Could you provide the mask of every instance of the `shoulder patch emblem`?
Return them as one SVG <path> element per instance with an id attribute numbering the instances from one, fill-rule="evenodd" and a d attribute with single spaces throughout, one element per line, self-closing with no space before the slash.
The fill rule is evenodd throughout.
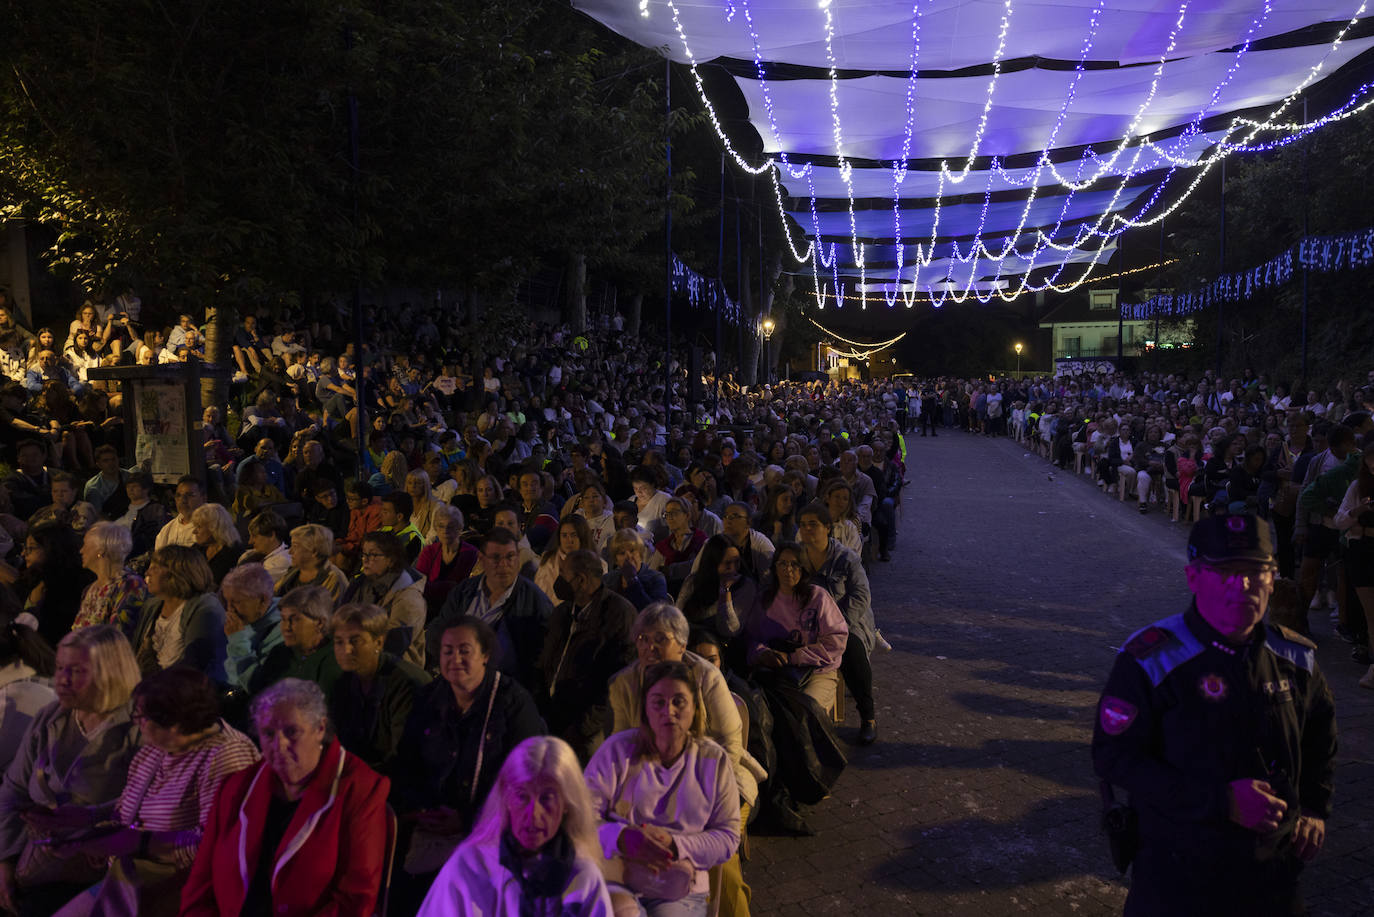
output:
<path id="1" fill-rule="evenodd" d="M 1123 646 L 1123 651 L 1138 659 L 1143 659 L 1155 652 L 1166 644 L 1172 637 L 1171 632 L 1161 627 L 1152 625 L 1139 632 Z"/>
<path id="2" fill-rule="evenodd" d="M 1316 644 L 1311 639 L 1292 629 L 1282 625 L 1274 624 L 1273 626 L 1284 639 L 1309 649 L 1316 650 Z"/>
<path id="3" fill-rule="evenodd" d="M 1225 699 L 1229 690 L 1226 681 L 1218 674 L 1205 674 L 1199 681 L 1198 686 L 1200 694 L 1208 701 L 1219 702 Z"/>
<path id="4" fill-rule="evenodd" d="M 1124 700 L 1108 695 L 1104 695 L 1100 703 L 1100 723 L 1104 732 L 1113 736 L 1122 734 L 1130 727 L 1137 715 L 1138 709 L 1132 704 Z"/>

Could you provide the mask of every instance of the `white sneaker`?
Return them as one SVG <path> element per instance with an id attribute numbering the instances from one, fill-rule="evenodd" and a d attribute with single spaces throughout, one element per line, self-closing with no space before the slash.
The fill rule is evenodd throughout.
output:
<path id="1" fill-rule="evenodd" d="M 887 641 L 880 630 L 875 631 L 876 639 L 876 646 L 879 651 L 890 652 L 893 648 L 889 641 Z M 1373 665 L 1370 669 L 1374 669 Z"/>

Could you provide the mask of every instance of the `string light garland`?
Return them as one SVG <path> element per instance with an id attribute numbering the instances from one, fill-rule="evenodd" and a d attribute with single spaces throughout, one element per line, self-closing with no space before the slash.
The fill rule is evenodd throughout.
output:
<path id="1" fill-rule="evenodd" d="M 881 289 L 890 309 L 900 300 L 909 308 L 920 302 L 1011 301 L 1031 291 L 1070 292 L 1087 282 L 1116 237 L 1127 229 L 1153 226 L 1179 209 L 1219 160 L 1232 153 L 1261 151 L 1286 145 L 1325 125 L 1358 114 L 1374 103 L 1374 84 L 1364 84 L 1340 107 L 1312 121 L 1297 123 L 1281 120 L 1285 111 L 1321 73 L 1366 9 L 1366 0 L 1337 32 L 1323 55 L 1264 119 L 1233 118 L 1224 130 L 1203 132 L 1201 126 L 1238 73 L 1242 60 L 1273 11 L 1273 0 L 1266 0 L 1231 53 L 1230 63 L 1197 111 L 1172 142 L 1158 143 L 1137 135 L 1182 35 L 1191 0 L 1182 0 L 1144 96 L 1120 138 L 1105 155 L 1087 147 L 1073 169 L 1061 169 L 1049 155 L 1076 99 L 1101 22 L 1106 0 L 1096 0 L 1064 101 L 1033 168 L 1013 176 L 999 157 L 993 156 L 973 239 L 967 246 L 951 243 L 953 264 L 968 266 L 967 276 L 946 272 L 939 295 L 916 299 L 917 284 Z M 853 168 L 844 145 L 834 14 L 829 0 L 819 0 L 826 58 L 832 142 L 845 190 L 850 249 L 865 295 L 846 296 L 840 281 L 838 244 L 823 244 L 813 165 L 792 166 L 784 149 L 750 0 L 727 0 L 725 20 L 732 23 L 740 12 L 749 31 L 760 92 L 778 152 L 754 166 L 733 147 L 706 92 L 675 1 L 664 0 L 712 126 L 736 165 L 750 175 L 769 174 L 789 253 L 799 263 L 810 262 L 817 308 L 857 300 L 865 309 L 868 301 L 866 246 L 859 238 Z M 1013 0 L 1003 0 L 991 73 L 967 157 L 958 170 L 941 161 L 928 243 L 914 242 L 913 262 L 917 275 L 935 261 L 946 185 L 959 185 L 970 177 L 987 133 L 1013 16 Z M 912 6 L 912 43 L 900 158 L 891 161 L 894 236 L 899 273 L 907 259 L 901 220 L 901 190 L 907 176 L 915 120 L 922 6 Z M 1029 189 L 1016 225 L 994 252 L 983 240 L 994 181 Z M 1058 238 L 1075 193 L 1096 187 L 1110 173 L 1117 177 L 1096 219 L 1077 225 L 1071 235 Z M 807 183 L 812 238 L 797 243 L 784 205 L 783 170 L 791 177 Z M 1026 227 L 1041 188 L 1055 183 L 1068 190 L 1053 222 L 1027 232 Z M 984 290 L 978 283 L 980 261 L 995 261 L 998 277 L 1012 257 L 1026 266 L 1014 286 Z M 1074 262 L 1070 256 L 1059 260 L 1050 276 L 1031 283 L 1042 255 L 1091 252 L 1091 258 L 1063 284 L 1058 281 Z M 1155 183 L 1140 206 L 1123 199 L 1134 177 L 1167 164 L 1166 174 Z M 1189 156 L 1189 149 L 1200 137 L 1220 134 L 1210 152 Z M 1165 198 L 1178 169 L 1196 169 L 1191 181 Z M 819 271 L 831 272 L 831 292 L 827 292 Z M 648 16 L 648 0 L 640 0 L 640 12 Z M 1023 238 L 1034 240 L 1026 253 Z M 1135 273 L 1148 267 L 1106 276 Z M 1282 135 L 1261 143 L 1260 137 Z"/>
<path id="2" fill-rule="evenodd" d="M 831 337 L 851 346 L 862 348 L 870 348 L 876 351 L 891 346 L 906 336 L 910 332 L 904 332 L 886 341 L 871 343 L 858 342 L 844 337 L 828 329 L 812 318 L 806 316 L 807 320 L 816 327 Z"/>
<path id="3" fill-rule="evenodd" d="M 1169 259 L 1156 263 L 1099 275 L 1093 278 L 1093 282 L 1102 282 L 1146 272 L 1159 270 L 1164 267 L 1177 263 L 1179 259 Z M 1016 294 L 1007 301 L 1012 301 L 1033 292 L 1037 292 L 1041 289 L 1049 289 L 1061 293 L 1072 293 L 1081 285 L 1059 287 L 1051 284 L 1035 289 L 1027 289 Z M 938 308 L 945 300 L 944 296 L 937 298 L 928 296 L 924 298 L 914 298 L 913 303 L 922 305 L 933 304 Z M 861 301 L 863 296 L 840 295 L 840 301 Z M 832 293 L 824 294 L 833 297 Z"/>

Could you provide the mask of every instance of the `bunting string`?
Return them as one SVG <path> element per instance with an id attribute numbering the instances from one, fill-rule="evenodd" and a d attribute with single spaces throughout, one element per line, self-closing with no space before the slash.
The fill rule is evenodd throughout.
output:
<path id="1" fill-rule="evenodd" d="M 1332 273 L 1374 265 L 1374 226 L 1350 233 L 1305 238 L 1269 261 L 1244 271 L 1223 275 L 1200 289 L 1186 293 L 1162 294 L 1139 304 L 1123 304 L 1123 317 L 1130 319 L 1185 316 L 1219 304 L 1246 300 L 1260 292 L 1286 283 L 1304 269 L 1319 273 Z"/>
<path id="2" fill-rule="evenodd" d="M 691 307 L 699 310 L 704 309 L 720 312 L 723 320 L 733 324 L 739 324 L 741 320 L 740 306 L 729 298 L 719 281 L 702 275 L 685 264 L 678 255 L 672 254 L 672 292 L 685 297 Z"/>

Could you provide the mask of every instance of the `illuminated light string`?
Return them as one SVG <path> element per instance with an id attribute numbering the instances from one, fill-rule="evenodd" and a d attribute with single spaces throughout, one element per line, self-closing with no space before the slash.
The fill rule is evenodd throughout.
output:
<path id="1" fill-rule="evenodd" d="M 875 350 L 885 349 L 905 337 L 910 332 L 904 332 L 886 341 L 869 343 L 855 341 L 844 337 L 826 328 L 818 322 L 807 316 L 807 320 L 816 327 L 830 336 L 846 344 L 860 348 L 869 348 Z"/>
<path id="2" fill-rule="evenodd" d="M 1169 259 L 1164 261 L 1101 275 L 1094 278 L 1094 282 L 1101 282 L 1145 272 L 1158 270 L 1164 267 L 1177 263 L 1178 259 Z M 1016 295 L 1013 299 L 1044 289 L 1050 289 L 1062 293 L 1072 293 L 1081 283 L 1061 288 L 1051 284 L 1028 289 Z M 937 298 L 928 294 L 927 298 L 913 298 L 915 304 L 932 304 L 938 308 L 945 301 L 945 297 Z M 846 295 L 839 298 L 852 301 L 858 301 L 863 297 Z M 884 284 L 885 295 L 891 284 Z M 833 293 L 826 292 L 826 296 L 834 297 Z"/>
<path id="3" fill-rule="evenodd" d="M 1362 2 L 1354 15 L 1338 33 L 1323 58 L 1312 67 L 1307 75 L 1262 122 L 1249 124 L 1250 130 L 1240 143 L 1249 145 L 1259 134 L 1275 128 L 1275 121 L 1319 74 L 1326 61 L 1341 45 L 1347 32 L 1358 23 L 1368 3 Z M 1145 220 L 1144 215 L 1162 189 L 1158 189 L 1146 206 L 1139 210 L 1140 219 L 1134 219 L 1112 214 L 1108 234 L 1117 234 L 1125 229 L 1153 226 L 1177 210 L 1205 178 L 1212 167 L 1226 155 L 1225 148 L 1201 161 L 1194 179 L 1173 204 L 1159 210 L 1154 217 Z M 1105 219 L 1105 215 L 1089 232 L 1093 235 L 1101 235 L 1098 228 Z M 1226 134 L 1228 138 L 1231 132 L 1238 129 L 1236 122 L 1241 119 L 1234 119 Z"/>
<path id="4" fill-rule="evenodd" d="M 1094 236 L 1115 235 L 1132 226 L 1149 226 L 1176 210 L 1200 183 L 1203 175 L 1198 175 L 1175 203 L 1148 220 L 1143 219 L 1149 208 L 1162 192 L 1166 181 L 1162 181 L 1146 206 L 1137 211 L 1136 217 L 1125 217 L 1113 212 L 1104 213 L 1091 227 L 1080 229 L 1074 243 L 1061 244 L 1056 242 L 1042 230 L 1036 230 L 1037 250 L 1050 249 L 1063 251 L 1077 246 L 1074 244 Z M 794 257 L 800 262 L 816 256 L 818 252 L 817 242 L 808 242 L 807 250 L 799 255 L 796 245 L 792 242 L 790 229 L 786 226 L 786 213 L 782 206 L 783 196 L 775 160 L 770 158 L 764 165 L 756 168 L 751 166 L 734 150 L 720 125 L 713 106 L 704 91 L 704 86 L 696 69 L 696 64 L 675 6 L 668 0 L 668 4 L 673 13 L 674 23 L 689 59 L 698 91 L 707 109 L 718 135 L 738 164 L 750 174 L 759 174 L 766 170 L 770 170 L 780 215 L 783 221 L 788 243 Z M 1229 152 L 1249 148 L 1255 137 L 1261 132 L 1277 130 L 1298 131 L 1313 129 L 1338 118 L 1333 116 L 1303 125 L 1276 124 L 1275 120 L 1297 96 L 1321 71 L 1325 63 L 1324 59 L 1313 66 L 1304 80 L 1299 83 L 1279 107 L 1263 122 L 1256 122 L 1238 119 L 1233 123 L 1231 131 L 1244 127 L 1250 127 L 1251 131 L 1241 143 L 1228 143 L 1220 145 L 1215 153 L 1200 162 L 1204 171 Z M 1100 160 L 1095 154 L 1091 157 L 1097 167 L 1093 170 L 1099 176 L 1111 168 L 1115 161 L 1128 147 L 1134 130 L 1157 90 L 1160 71 L 1158 67 L 1146 102 L 1137 113 L 1123 141 L 1108 159 Z M 1137 161 L 1143 149 L 1149 149 L 1157 161 L 1162 157 L 1179 165 L 1198 165 L 1184 158 L 1172 156 L 1171 151 L 1153 144 L 1147 137 L 1137 146 L 1134 157 Z M 1208 105 L 1203 108 L 1204 113 L 1219 95 L 1220 92 L 1233 76 L 1238 65 L 1240 56 L 1249 46 L 1249 39 L 1247 35 L 1247 40 L 1236 53 L 1236 60 L 1228 70 L 1226 77 L 1219 86 L 1215 87 Z M 1326 55 L 1328 57 L 1338 48 L 1350 26 L 1358 21 L 1366 6 L 1362 3 L 1355 15 L 1336 37 Z M 1041 157 L 1041 162 L 1048 167 L 1053 175 L 1065 186 L 1088 187 L 1080 178 L 1067 183 L 1053 162 L 1048 162 L 1048 155 Z M 967 176 L 973 157 L 970 156 L 957 180 L 946 164 L 942 163 L 940 186 L 942 197 L 944 181 L 947 177 L 951 180 L 960 181 Z M 1009 28 L 1010 0 L 1005 0 L 1004 11 L 1003 28 L 999 29 L 999 60 L 1005 46 L 1006 32 Z M 752 15 L 746 0 L 742 5 L 750 25 L 751 34 L 755 39 L 756 64 L 762 77 L 763 70 L 757 37 L 752 24 Z M 987 116 L 990 111 L 990 101 L 993 89 L 990 83 L 989 98 L 985 103 L 983 115 L 980 119 L 980 129 L 975 138 L 974 151 L 980 147 L 980 139 L 986 128 Z M 849 164 L 842 156 L 842 176 L 850 190 L 851 220 L 851 228 L 853 231 L 854 219 L 852 208 L 852 167 L 848 168 Z M 835 88 L 835 81 L 832 77 L 831 86 L 833 106 L 831 119 L 835 121 L 836 139 L 840 139 L 838 117 L 838 101 Z M 1023 278 L 1022 289 L 1010 294 L 999 290 L 994 294 L 1006 299 L 1032 289 Z M 777 138 L 776 121 L 771 108 L 771 95 L 765 90 L 765 99 L 774 133 Z M 913 11 L 913 48 L 918 40 L 919 18 L 919 8 Z M 1187 4 L 1182 5 L 1170 46 L 1174 46 Z M 833 42 L 833 25 L 828 8 L 828 2 L 821 5 L 826 12 L 828 35 Z M 928 255 L 918 244 L 917 251 L 927 265 L 934 256 L 934 245 Z M 1126 173 L 1114 199 L 1127 184 L 1135 171 L 1133 162 L 1131 170 Z M 789 173 L 798 177 L 811 171 L 810 164 L 799 171 L 793 169 L 788 165 Z M 984 254 L 993 254 L 980 244 L 971 247 L 969 258 L 975 256 L 975 252 L 980 249 Z M 857 255 L 863 251 L 857 241 L 857 233 L 851 231 L 851 241 L 855 248 Z M 994 163 L 994 170 L 999 172 L 1004 179 L 1012 179 L 1001 168 L 999 163 Z M 908 91 L 908 103 L 914 98 L 914 90 L 909 82 Z M 1014 245 L 1019 231 L 1009 239 L 1008 251 Z M 818 294 L 818 305 L 824 309 L 824 294 Z M 1256 25 L 1263 17 L 1252 20 L 1250 32 L 1253 33 Z M 938 219 L 940 205 L 940 198 L 938 195 L 935 210 Z M 834 263 L 836 254 L 832 244 L 830 262 Z M 1271 8 L 1267 2 L 1262 16 L 1267 16 Z M 814 214 L 814 194 L 813 196 L 813 218 L 819 231 L 818 221 Z M 1084 162 L 1080 160 L 1079 175 L 1081 176 Z M 1108 229 L 1104 232 L 1101 228 L 1104 222 L 1108 224 Z M 904 140 L 904 149 L 909 142 L 909 134 Z M 832 53 L 831 60 L 833 78 L 834 62 Z M 990 301 L 991 295 L 985 300 L 979 295 L 980 301 Z M 993 69 L 1000 73 L 1000 63 Z M 733 1 L 730 7 L 732 17 L 734 10 Z M 1183 147 L 1186 141 L 1181 140 L 1178 146 Z M 863 260 L 860 256 L 859 262 L 862 271 Z M 904 164 L 900 171 L 904 179 Z M 1068 102 L 1060 113 L 1067 110 Z M 784 153 L 781 157 L 786 164 L 786 158 Z M 1090 41 L 1085 38 L 1085 48 Z M 1022 179 L 1022 184 L 1032 179 Z M 822 288 L 818 281 L 817 286 L 818 291 Z M 1084 281 L 1090 270 L 1084 273 Z M 1076 88 L 1077 80 L 1076 76 L 1074 85 Z M 1089 158 L 1085 154 L 1084 161 Z M 842 153 L 842 148 L 836 151 Z M 780 139 L 778 145 L 782 145 Z"/>
<path id="5" fill-rule="evenodd" d="M 1048 160 L 1048 151 L 1071 106 L 1078 82 L 1082 78 L 1083 64 L 1090 52 L 1100 21 L 1101 5 L 1095 7 L 1090 22 L 1089 35 L 1085 38 L 1080 55 L 1080 60 L 1071 92 L 1061 108 L 1050 140 L 1038 160 L 1037 173 Z M 981 242 L 981 234 L 985 219 L 987 204 L 986 199 L 980 219 L 978 232 L 975 236 L 975 242 L 966 258 L 956 251 L 956 258 L 974 264 L 981 255 L 989 255 L 1000 261 L 1015 248 L 1033 199 L 1033 194 L 1023 211 L 1023 218 L 1001 253 L 994 255 Z M 865 267 L 863 255 L 863 247 L 858 244 L 853 206 L 852 173 L 848 162 L 844 159 L 838 123 L 835 123 L 835 133 L 841 164 L 841 177 L 846 181 L 851 229 L 851 244 L 854 248 L 857 262 L 862 275 Z M 783 146 L 776 124 L 776 118 L 762 65 L 757 34 L 752 28 L 752 13 L 747 18 L 751 27 L 751 37 L 755 51 L 756 69 L 759 75 L 766 108 L 768 112 L 771 130 L 779 147 Z M 1161 58 L 1161 62 L 1156 71 L 1149 96 L 1144 104 L 1138 109 L 1133 121 L 1132 131 L 1150 104 L 1162 73 L 1162 66 L 1175 45 L 1177 40 L 1177 32 L 1181 28 L 1183 11 L 1186 11 L 1186 1 L 1181 8 L 1169 48 Z M 826 21 L 831 82 L 830 89 L 832 108 L 832 119 L 837 119 L 838 111 L 838 101 L 835 75 L 836 63 L 833 56 L 833 21 L 829 15 L 828 7 L 824 3 L 821 7 L 827 11 Z M 904 149 L 908 150 L 911 137 L 910 128 L 913 122 L 911 115 L 911 105 L 914 89 L 915 67 L 914 60 L 912 74 L 908 81 L 908 118 L 904 135 Z M 943 182 L 946 177 L 953 179 L 952 175 L 945 175 L 948 171 L 946 164 L 942 164 L 941 187 L 935 210 L 935 220 L 932 226 L 933 237 L 937 237 L 941 201 L 943 193 Z M 810 181 L 809 165 L 801 173 L 807 175 L 811 201 L 813 227 L 817 236 L 820 236 L 819 220 L 815 210 L 814 183 Z M 900 227 L 899 188 L 894 180 L 894 238 L 901 238 Z M 1005 16 L 999 33 L 999 57 L 1005 46 L 1005 34 L 1010 25 Z M 986 117 L 990 111 L 990 100 L 993 89 L 990 84 L 989 98 L 985 103 L 983 116 L 980 122 L 980 128 L 986 129 Z M 919 7 L 913 14 L 914 47 L 919 35 Z M 919 257 L 918 264 L 928 265 L 934 258 L 934 243 L 933 240 L 931 254 Z M 894 163 L 895 171 L 904 179 L 906 155 L 901 163 Z M 1123 179 L 1122 186 L 1126 186 L 1135 170 L 1131 169 Z M 972 158 L 966 162 L 963 174 L 956 180 L 962 180 L 967 174 Z M 1061 214 L 1066 211 L 1073 195 L 1069 196 L 1061 210 Z M 963 301 L 968 295 L 953 294 L 956 301 Z M 986 302 L 992 299 L 991 293 L 987 297 L 977 296 L 980 301 Z M 1129 134 L 1118 149 L 1117 155 L 1130 139 Z M 895 297 L 888 296 L 887 300 L 890 307 L 895 304 Z M 904 260 L 904 252 L 899 248 L 898 261 Z M 1110 167 L 1110 163 L 1099 168 L 1099 174 Z M 1213 92 L 1214 97 L 1221 91 L 1219 86 Z M 925 255 L 918 245 L 918 256 Z M 989 176 L 989 193 L 991 189 L 992 176 Z M 818 304 L 823 308 L 824 304 L 823 300 L 818 299 Z M 974 279 L 971 267 L 970 274 L 970 282 Z M 952 295 L 949 290 L 941 295 Z M 835 255 L 832 245 L 831 258 Z M 1256 23 L 1252 21 L 1252 31 Z M 977 145 L 973 151 L 976 156 Z M 1006 294 L 998 293 L 1005 298 Z M 863 305 L 866 309 L 866 298 Z M 996 69 L 1000 72 L 1000 64 Z"/>
<path id="6" fill-rule="evenodd" d="M 1236 147 L 1224 141 L 1217 145 L 1217 152 L 1199 163 L 1199 173 L 1175 202 L 1148 220 L 1144 218 L 1166 187 L 1173 170 L 1158 184 L 1147 202 L 1137 210 L 1136 217 L 1124 217 L 1109 208 L 1092 224 L 1080 228 L 1068 246 L 1077 247 L 1089 238 L 1100 235 L 1104 240 L 1129 228 L 1154 225 L 1178 208 L 1190 196 L 1213 165 L 1227 154 L 1228 148 Z M 1261 131 L 1274 128 L 1274 120 L 1319 73 L 1327 58 L 1337 50 L 1349 28 L 1357 22 L 1365 7 L 1363 2 L 1356 14 L 1337 35 L 1322 60 L 1313 66 L 1304 80 L 1263 122 L 1249 122 L 1253 128 L 1244 142 L 1248 144 Z M 1062 246 L 1045 237 L 1038 229 L 1036 234 L 1050 247 L 1062 250 Z M 1238 128 L 1239 119 L 1235 119 L 1222 137 L 1227 138 Z M 1228 70 L 1228 81 L 1238 67 L 1238 59 Z M 1023 276 L 1022 287 L 1017 292 L 1028 289 Z M 1008 295 L 999 290 L 996 294 L 1006 299 Z M 1100 229 L 1104 222 L 1109 224 L 1107 230 Z M 1200 122 L 1196 118 L 1191 130 Z"/>

